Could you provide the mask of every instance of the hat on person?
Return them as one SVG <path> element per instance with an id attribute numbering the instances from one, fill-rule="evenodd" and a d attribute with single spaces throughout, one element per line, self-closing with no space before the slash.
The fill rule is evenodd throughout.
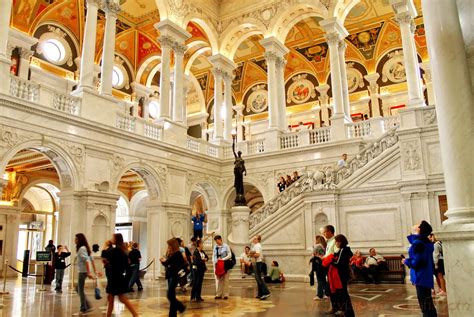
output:
<path id="1" fill-rule="evenodd" d="M 427 222 L 423 220 L 420 224 L 419 227 L 420 231 L 420 235 L 424 237 L 428 237 L 432 232 L 432 226 Z"/>

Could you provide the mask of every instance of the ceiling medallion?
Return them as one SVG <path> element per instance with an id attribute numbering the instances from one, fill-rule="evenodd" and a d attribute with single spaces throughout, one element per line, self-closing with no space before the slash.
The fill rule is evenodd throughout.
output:
<path id="1" fill-rule="evenodd" d="M 257 85 L 253 87 L 252 88 L 252 92 L 253 91 L 248 98 L 246 107 L 246 111 L 249 112 L 251 111 L 255 113 L 259 113 L 265 111 L 268 107 L 268 93 L 264 84 L 260 85 Z"/>
<path id="2" fill-rule="evenodd" d="M 292 79 L 293 83 L 289 86 L 287 94 L 287 102 L 292 102 L 296 104 L 301 104 L 307 102 L 311 98 L 316 98 L 315 88 L 312 82 L 306 78 L 308 74 L 301 74 L 293 77 Z"/>

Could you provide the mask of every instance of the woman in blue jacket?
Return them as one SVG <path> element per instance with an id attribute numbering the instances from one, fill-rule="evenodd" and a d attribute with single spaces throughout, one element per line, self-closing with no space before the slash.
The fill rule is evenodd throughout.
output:
<path id="1" fill-rule="evenodd" d="M 436 317 L 437 313 L 433 301 L 431 294 L 431 290 L 434 286 L 433 275 L 433 256 L 432 256 L 434 248 L 433 243 L 428 238 L 432 231 L 431 225 L 425 221 L 423 221 L 415 228 L 415 232 L 407 237 L 411 245 L 408 252 L 409 256 L 408 258 L 401 260 L 403 264 L 410 268 L 410 280 L 416 287 L 418 301 L 424 317 Z"/>

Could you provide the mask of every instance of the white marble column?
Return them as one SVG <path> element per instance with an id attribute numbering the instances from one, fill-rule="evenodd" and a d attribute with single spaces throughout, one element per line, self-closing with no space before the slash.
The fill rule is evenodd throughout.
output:
<path id="1" fill-rule="evenodd" d="M 224 139 L 230 142 L 232 141 L 232 117 L 233 113 L 232 96 L 232 82 L 234 77 L 232 73 L 225 73 L 223 77 L 224 83 L 224 105 L 225 109 L 224 128 Z"/>
<path id="2" fill-rule="evenodd" d="M 184 84 L 184 69 L 183 64 L 184 54 L 187 48 L 186 44 L 175 42 L 173 46 L 174 55 L 175 59 L 174 74 L 173 97 L 173 119 L 175 122 L 182 123 L 185 121 Z"/>
<path id="3" fill-rule="evenodd" d="M 432 0 L 423 0 L 422 5 L 429 55 L 432 62 L 432 76 L 436 103 L 437 119 L 444 176 L 448 202 L 447 220 L 443 222 L 443 228 L 436 236 L 443 241 L 447 286 L 449 316 L 455 317 L 472 315 L 474 299 L 472 288 L 474 284 L 474 216 L 474 171 L 470 158 L 474 152 L 474 142 L 468 138 L 474 135 L 474 100 L 470 77 L 474 69 L 470 67 L 466 55 L 466 50 L 473 44 L 465 41 L 472 37 L 473 27 L 461 29 L 461 14 L 472 15 L 473 9 L 471 2 L 465 7 L 457 7 L 456 1 Z M 455 104 L 457 109 L 452 109 Z"/>
<path id="4" fill-rule="evenodd" d="M 149 116 L 149 108 L 150 96 L 152 93 L 152 89 L 138 82 L 133 82 L 131 85 L 134 91 L 136 98 L 137 101 L 136 106 L 137 110 L 136 111 L 138 117 L 138 113 L 139 101 L 142 98 L 144 98 L 143 106 L 142 111 L 142 115 L 144 119 L 148 120 Z"/>
<path id="5" fill-rule="evenodd" d="M 340 60 L 339 45 L 348 34 L 347 30 L 344 28 L 336 18 L 330 18 L 320 22 L 321 27 L 326 31 L 325 37 L 329 47 L 331 78 L 331 88 L 334 105 L 331 121 L 331 136 L 332 140 L 343 140 L 347 138 L 345 123 L 349 121 L 345 112 L 344 98 L 343 73 L 341 66 L 342 65 Z"/>
<path id="6" fill-rule="evenodd" d="M 287 127 L 286 108 L 286 100 L 284 74 L 285 66 L 285 55 L 289 52 L 288 48 L 276 38 L 272 36 L 261 40 L 260 43 L 265 49 L 265 57 L 267 64 L 268 90 L 268 105 L 269 125 L 269 129 L 276 129 L 282 131 L 286 131 Z"/>
<path id="7" fill-rule="evenodd" d="M 285 58 L 282 56 L 278 56 L 276 63 L 276 85 L 278 104 L 278 126 L 281 131 L 286 131 L 288 125 L 286 111 L 286 94 L 284 73 L 286 62 Z"/>
<path id="8" fill-rule="evenodd" d="M 237 142 L 243 141 L 243 111 L 245 107 L 243 104 L 238 104 L 233 107 L 233 109 L 236 113 L 237 123 L 236 128 Z"/>
<path id="9" fill-rule="evenodd" d="M 377 73 L 372 73 L 374 74 L 369 74 L 364 76 L 365 80 L 369 83 L 368 89 L 370 97 L 371 103 L 372 117 L 379 117 L 381 116 L 379 100 L 378 95 L 379 97 L 379 87 L 377 83 L 378 78 L 379 79 L 380 75 Z"/>
<path id="10" fill-rule="evenodd" d="M 223 96 L 222 85 L 223 71 L 219 68 L 214 67 L 212 71 L 214 78 L 214 105 L 213 109 L 214 117 L 214 127 L 213 140 L 218 142 L 223 139 L 223 124 L 221 115 L 222 111 L 221 110 L 223 106 Z"/>
<path id="11" fill-rule="evenodd" d="M 84 35 L 82 51 L 79 85 L 78 89 L 80 90 L 86 88 L 92 89 L 93 87 L 95 48 L 97 28 L 97 15 L 99 6 L 101 2 L 100 0 L 87 0 L 87 13 L 85 25 L 84 30 Z"/>
<path id="12" fill-rule="evenodd" d="M 338 45 L 339 60 L 341 75 L 341 81 L 342 97 L 344 108 L 344 114 L 347 122 L 352 122 L 351 115 L 350 105 L 347 78 L 347 75 L 345 57 L 346 48 L 347 46 L 344 39 L 341 40 Z"/>
<path id="13" fill-rule="evenodd" d="M 115 43 L 116 27 L 117 13 L 120 12 L 120 5 L 114 1 L 104 1 L 104 10 L 106 15 L 105 32 L 104 36 L 102 57 L 101 72 L 101 81 L 100 94 L 108 96 L 112 96 L 112 78 L 115 56 Z"/>
<path id="14" fill-rule="evenodd" d="M 266 60 L 267 66 L 267 71 L 268 81 L 267 85 L 268 95 L 268 118 L 269 124 L 268 129 L 276 129 L 279 127 L 278 120 L 279 115 L 278 98 L 276 83 L 276 58 L 277 58 L 275 54 L 270 52 L 266 52 L 264 56 Z"/>
<path id="15" fill-rule="evenodd" d="M 232 82 L 233 71 L 236 67 L 235 63 L 221 54 L 217 54 L 210 57 L 209 61 L 213 66 L 214 83 L 215 87 L 214 92 L 214 133 L 213 142 L 218 143 L 222 142 L 227 143 L 231 141 L 230 132 L 232 129 L 232 90 L 231 86 Z M 226 97 L 223 96 L 223 80 L 228 80 L 226 87 Z M 222 107 L 225 107 L 225 118 L 222 117 Z M 228 129 L 223 132 L 223 128 Z M 225 128 L 222 124 L 226 124 Z"/>
<path id="16" fill-rule="evenodd" d="M 8 49 L 7 51 L 8 44 L 10 25 L 12 2 L 11 0 L 0 0 L 0 58 L 4 58 L 10 60 Z"/>
<path id="17" fill-rule="evenodd" d="M 160 112 L 159 117 L 169 119 L 171 115 L 170 101 L 170 91 L 171 87 L 170 80 L 171 73 L 170 72 L 170 56 L 171 48 L 174 42 L 172 38 L 169 36 L 160 35 L 159 40 L 161 45 L 162 55 L 161 63 L 160 82 Z"/>
<path id="18" fill-rule="evenodd" d="M 390 0 L 398 22 L 400 26 L 402 41 L 404 60 L 404 66 L 405 66 L 409 100 L 407 106 L 421 106 L 425 105 L 424 101 L 422 85 L 421 81 L 420 70 L 414 37 L 414 31 L 415 27 L 414 23 L 414 19 L 417 15 L 416 9 L 413 3 L 413 0 Z"/>
<path id="19" fill-rule="evenodd" d="M 425 62 L 420 64 L 420 67 L 423 69 L 424 73 L 422 76 L 424 80 L 427 94 L 427 104 L 430 105 L 435 105 L 435 95 L 434 95 L 432 79 L 431 66 L 429 62 Z"/>

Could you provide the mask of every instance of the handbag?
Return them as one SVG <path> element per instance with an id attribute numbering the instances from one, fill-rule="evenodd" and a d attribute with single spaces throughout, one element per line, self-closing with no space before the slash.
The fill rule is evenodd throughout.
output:
<path id="1" fill-rule="evenodd" d="M 95 286 L 94 295 L 96 300 L 100 300 L 102 298 L 100 292 L 99 283 L 97 278 L 95 278 Z"/>
<path id="2" fill-rule="evenodd" d="M 231 258 L 227 260 L 225 260 L 224 267 L 226 272 L 233 268 L 236 264 L 236 259 L 235 255 L 233 251 L 231 251 Z"/>

